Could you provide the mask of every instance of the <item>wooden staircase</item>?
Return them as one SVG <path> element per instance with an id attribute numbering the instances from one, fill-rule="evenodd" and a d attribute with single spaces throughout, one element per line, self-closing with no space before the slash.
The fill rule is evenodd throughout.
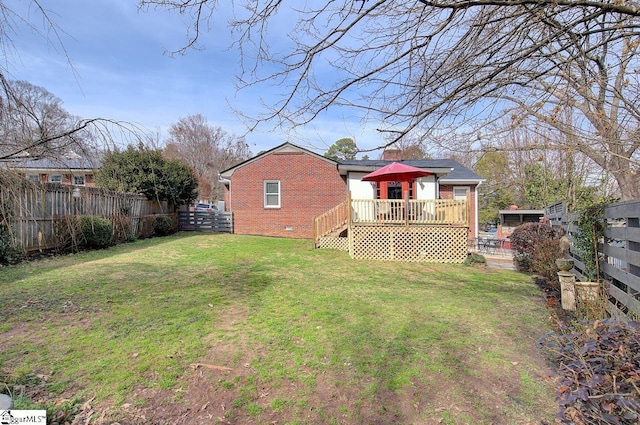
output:
<path id="1" fill-rule="evenodd" d="M 341 233 L 348 228 L 351 220 L 351 201 L 350 196 L 335 207 L 319 216 L 314 219 L 314 247 L 319 247 L 320 238 L 327 237 L 336 237 Z"/>

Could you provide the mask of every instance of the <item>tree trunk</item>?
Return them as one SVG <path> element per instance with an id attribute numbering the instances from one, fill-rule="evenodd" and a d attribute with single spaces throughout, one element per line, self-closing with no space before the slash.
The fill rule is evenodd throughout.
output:
<path id="1" fill-rule="evenodd" d="M 622 200 L 640 199 L 640 175 L 637 171 L 633 171 L 628 169 L 627 170 L 612 173 L 616 180 L 618 184 L 621 194 Z"/>

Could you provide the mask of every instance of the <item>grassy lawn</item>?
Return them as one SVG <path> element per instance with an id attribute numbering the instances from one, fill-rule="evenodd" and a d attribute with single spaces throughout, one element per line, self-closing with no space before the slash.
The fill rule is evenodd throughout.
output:
<path id="1" fill-rule="evenodd" d="M 101 251 L 31 262 L 13 267 L 0 268 L 0 391 L 12 393 L 19 408 L 47 407 L 57 415 L 85 414 L 94 423 L 169 423 L 388 424 L 536 424 L 553 419 L 556 408 L 542 355 L 535 348 L 536 339 L 546 331 L 546 310 L 539 291 L 529 277 L 514 272 L 457 265 L 393 263 L 351 260 L 345 252 L 312 249 L 310 241 L 195 233 L 135 242 Z"/>

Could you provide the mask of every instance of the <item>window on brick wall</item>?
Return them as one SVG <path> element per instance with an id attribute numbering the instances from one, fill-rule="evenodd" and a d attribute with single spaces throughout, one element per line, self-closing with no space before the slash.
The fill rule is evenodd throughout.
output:
<path id="1" fill-rule="evenodd" d="M 453 198 L 456 200 L 465 200 L 467 199 L 467 195 L 470 189 L 468 186 L 462 186 L 458 187 L 454 187 L 453 190 Z"/>
<path id="2" fill-rule="evenodd" d="M 50 175 L 49 178 L 49 182 L 56 183 L 62 183 L 62 175 Z"/>
<path id="3" fill-rule="evenodd" d="M 265 180 L 264 183 L 264 208 L 280 208 L 281 204 L 280 181 L 272 180 Z"/>
<path id="4" fill-rule="evenodd" d="M 76 185 L 80 185 L 84 186 L 85 184 L 85 176 L 83 175 L 74 175 L 73 178 L 73 184 Z"/>

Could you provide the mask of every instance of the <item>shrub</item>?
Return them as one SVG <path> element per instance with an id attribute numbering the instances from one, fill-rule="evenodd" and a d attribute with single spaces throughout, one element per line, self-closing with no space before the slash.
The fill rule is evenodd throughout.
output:
<path id="1" fill-rule="evenodd" d="M 137 237 L 140 238 L 148 238 L 152 236 L 154 232 L 154 225 L 155 217 L 151 215 L 147 215 L 140 218 Z"/>
<path id="2" fill-rule="evenodd" d="M 563 424 L 637 424 L 640 418 L 640 322 L 622 322 L 612 318 L 579 327 L 563 327 L 560 331 L 548 334 L 540 340 L 541 346 L 550 356 L 557 366 L 558 372 L 556 397 L 560 407 L 559 416 Z"/>
<path id="3" fill-rule="evenodd" d="M 131 218 L 125 215 L 119 215 L 110 217 L 110 219 L 113 225 L 113 243 L 120 243 L 133 240 L 135 238 L 132 234 L 132 222 Z"/>
<path id="4" fill-rule="evenodd" d="M 531 258 L 531 269 L 548 280 L 553 282 L 558 280 L 558 276 L 557 274 L 559 270 L 555 262 L 555 260 L 563 256 L 558 239 L 548 239 L 540 241 L 534 248 Z"/>
<path id="5" fill-rule="evenodd" d="M 71 251 L 77 252 L 82 242 L 83 238 L 80 229 L 80 216 L 68 215 L 60 216 L 54 216 L 53 225 L 53 234 L 55 247 L 55 251 L 60 254 Z"/>
<path id="6" fill-rule="evenodd" d="M 468 265 L 479 264 L 484 264 L 486 263 L 486 259 L 483 255 L 475 253 L 470 253 L 467 257 L 464 262 L 464 264 Z"/>
<path id="7" fill-rule="evenodd" d="M 173 220 L 168 216 L 164 215 L 157 215 L 154 220 L 154 234 L 161 236 L 165 236 L 173 233 L 174 228 L 173 224 Z"/>
<path id="8" fill-rule="evenodd" d="M 84 246 L 91 248 L 103 248 L 108 247 L 111 243 L 113 232 L 113 226 L 110 220 L 95 216 L 88 215 L 80 217 L 80 228 L 83 238 Z"/>
<path id="9" fill-rule="evenodd" d="M 514 251 L 514 257 L 521 271 L 531 271 L 539 273 L 545 277 L 552 280 L 556 280 L 558 270 L 555 264 L 555 259 L 562 256 L 562 252 L 560 248 L 560 238 L 562 235 L 562 230 L 543 223 L 525 223 L 515 229 L 510 238 L 512 250 Z"/>
<path id="10" fill-rule="evenodd" d="M 0 263 L 14 263 L 19 261 L 22 257 L 21 251 L 15 242 L 13 238 L 10 230 L 8 224 L 0 222 Z"/>

